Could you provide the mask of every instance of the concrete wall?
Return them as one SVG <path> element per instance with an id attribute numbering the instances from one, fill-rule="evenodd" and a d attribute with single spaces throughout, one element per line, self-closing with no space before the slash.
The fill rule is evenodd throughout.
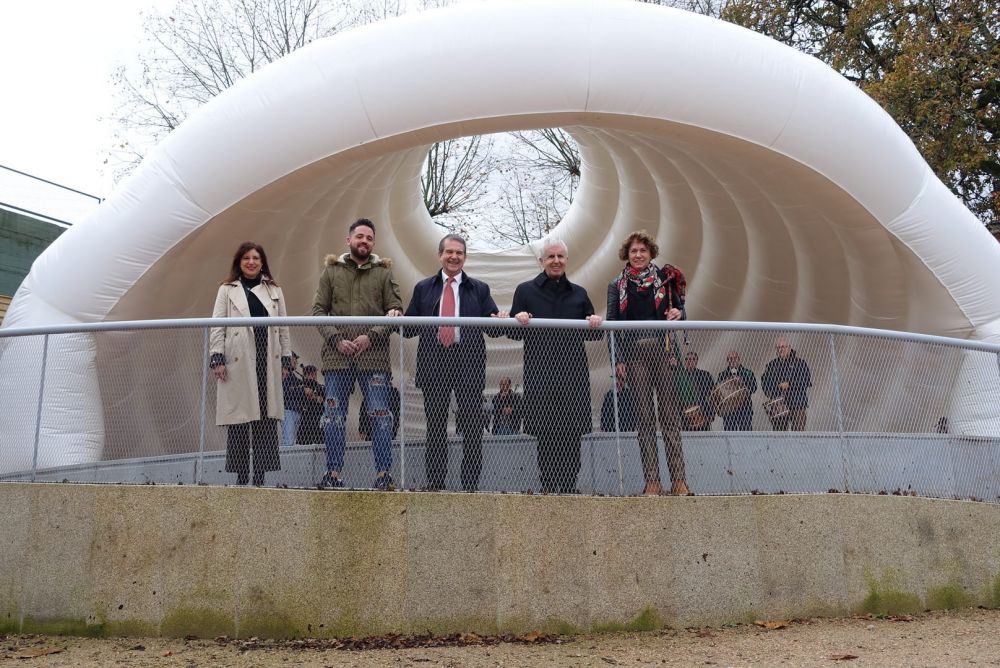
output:
<path id="1" fill-rule="evenodd" d="M 9 631 L 264 637 L 358 635 L 398 632 L 584 630 L 619 625 L 681 627 L 768 618 L 847 614 L 855 611 L 904 612 L 929 608 L 1000 604 L 1000 506 L 907 497 L 842 495 L 651 498 L 567 497 L 497 494 L 388 493 L 175 486 L 120 486 L 0 483 L 0 632 Z"/>
<path id="2" fill-rule="evenodd" d="M 824 493 L 832 490 L 870 493 L 915 492 L 918 496 L 999 501 L 1000 497 L 1000 439 L 933 434 L 912 434 L 804 432 L 684 432 L 685 467 L 688 483 L 697 494 Z M 41 482 L 100 482 L 174 484 L 234 484 L 236 474 L 224 472 L 225 452 L 212 451 L 199 458 L 196 453 L 116 460 L 39 470 L 35 479 Z M 640 494 L 644 481 L 635 433 L 622 434 L 618 442 L 613 434 L 599 433 L 584 437 L 577 486 L 582 493 L 617 496 Z M 501 492 L 539 492 L 537 448 L 534 438 L 523 436 L 501 437 L 486 436 L 483 441 L 483 465 L 479 490 Z M 281 471 L 268 473 L 265 481 L 271 486 L 314 487 L 326 469 L 324 446 L 281 447 Z M 351 443 L 347 448 L 343 472 L 348 487 L 367 488 L 373 483 L 372 453 L 369 443 Z M 405 489 L 419 489 L 426 486 L 424 443 L 406 443 Z M 447 489 L 460 490 L 461 440 L 450 440 Z M 397 483 L 404 483 L 403 464 L 398 442 L 393 447 L 393 475 Z M 0 480 L 31 481 L 31 472 L 0 475 Z M 664 480 L 669 475 L 663 447 L 659 448 L 660 470 Z"/>

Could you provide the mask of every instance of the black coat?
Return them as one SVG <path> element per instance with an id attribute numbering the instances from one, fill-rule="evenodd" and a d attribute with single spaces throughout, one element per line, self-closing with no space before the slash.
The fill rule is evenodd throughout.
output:
<path id="1" fill-rule="evenodd" d="M 457 353 L 461 369 L 460 378 L 471 387 L 480 391 L 484 390 L 486 355 L 482 329 L 472 327 L 461 327 Z M 415 381 L 416 386 L 422 388 L 431 386 L 443 370 L 442 357 L 444 350 L 437 338 L 438 330 L 434 327 L 413 327 L 404 329 L 404 337 L 419 336 Z M 458 285 L 459 301 L 459 317 L 489 317 L 499 312 L 487 284 L 471 277 L 463 272 L 461 281 Z M 416 284 L 411 300 L 405 312 L 405 316 L 439 316 L 440 302 L 444 287 L 444 282 L 440 271 L 434 275 L 424 279 Z M 495 335 L 502 335 L 498 329 Z"/>
<path id="2" fill-rule="evenodd" d="M 712 376 L 709 372 L 702 369 L 697 368 L 690 372 L 685 368 L 678 373 L 688 373 L 692 386 L 695 402 L 701 406 L 704 413 L 710 423 L 715 417 L 715 408 L 712 404 L 711 399 L 711 393 L 715 386 Z"/>
<path id="3" fill-rule="evenodd" d="M 630 387 L 626 386 L 618 391 L 618 425 L 621 432 L 632 432 L 637 430 L 637 419 L 636 402 L 634 393 Z M 615 419 L 614 390 L 608 390 L 603 401 L 601 415 L 601 430 L 605 432 L 616 432 L 616 426 Z"/>
<path id="4" fill-rule="evenodd" d="M 808 407 L 807 389 L 812 386 L 810 370 L 806 362 L 798 356 L 793 349 L 785 360 L 777 357 L 768 363 L 761 377 L 761 386 L 766 396 L 772 399 L 778 396 L 784 396 L 786 405 L 790 410 L 803 409 Z M 783 382 L 789 382 L 789 388 L 783 392 L 776 386 Z"/>
<path id="5" fill-rule="evenodd" d="M 600 339 L 603 334 L 598 330 L 532 328 L 516 326 L 511 330 L 510 337 L 524 341 L 524 398 L 525 432 L 534 435 L 556 433 L 581 435 L 592 431 L 589 367 L 583 341 Z M 594 314 L 594 308 L 585 289 L 568 281 L 565 277 L 555 281 L 550 279 L 542 272 L 532 280 L 518 285 L 513 296 L 511 313 L 529 312 L 533 318 L 582 320 Z"/>

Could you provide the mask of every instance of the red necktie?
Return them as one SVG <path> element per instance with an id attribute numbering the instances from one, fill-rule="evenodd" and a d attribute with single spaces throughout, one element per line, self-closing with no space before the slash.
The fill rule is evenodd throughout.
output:
<path id="1" fill-rule="evenodd" d="M 442 298 L 441 317 L 455 317 L 455 298 L 452 286 L 454 279 L 452 276 L 447 279 Z M 455 327 L 451 326 L 439 326 L 438 338 L 442 345 L 449 348 L 455 341 Z"/>

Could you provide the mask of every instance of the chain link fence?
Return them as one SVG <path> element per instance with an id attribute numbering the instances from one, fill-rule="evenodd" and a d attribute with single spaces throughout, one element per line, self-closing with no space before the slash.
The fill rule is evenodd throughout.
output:
<path id="1" fill-rule="evenodd" d="M 178 484 L 263 484 L 267 486 L 624 495 L 655 491 L 702 494 L 808 493 L 839 492 L 893 494 L 1000 501 L 1000 346 L 850 327 L 752 323 L 607 323 L 592 329 L 585 322 L 418 318 L 285 318 L 292 348 L 297 357 L 280 361 L 280 351 L 263 351 L 270 364 L 256 365 L 256 354 L 226 361 L 227 381 L 218 380 L 210 352 L 209 326 L 224 326 L 254 337 L 249 319 L 116 323 L 0 331 L 0 364 L 2 371 L 0 429 L 7 445 L 0 453 L 0 480 Z M 316 327 L 320 322 L 387 327 L 391 333 L 351 360 L 326 350 Z M 284 418 L 232 424 L 231 393 L 250 397 L 243 403 Z M 442 324 L 455 326 L 442 336 Z"/>

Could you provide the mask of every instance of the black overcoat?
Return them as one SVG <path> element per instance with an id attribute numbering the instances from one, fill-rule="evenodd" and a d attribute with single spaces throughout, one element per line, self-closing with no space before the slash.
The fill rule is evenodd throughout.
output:
<path id="1" fill-rule="evenodd" d="M 515 327 L 509 336 L 524 340 L 524 407 L 525 431 L 533 435 L 557 433 L 580 435 L 592 432 L 589 367 L 583 341 L 601 339 L 604 333 L 596 329 L 562 329 Z M 511 315 L 526 311 L 534 318 L 582 320 L 594 314 L 593 305 L 585 289 L 568 281 L 565 276 L 557 280 L 551 279 L 543 272 L 530 281 L 518 284 L 513 297 Z"/>

